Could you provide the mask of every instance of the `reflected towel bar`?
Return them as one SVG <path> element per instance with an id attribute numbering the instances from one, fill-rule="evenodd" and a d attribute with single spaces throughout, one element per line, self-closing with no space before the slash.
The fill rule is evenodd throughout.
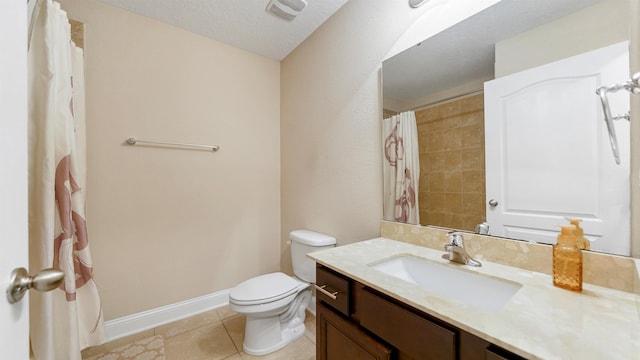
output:
<path id="1" fill-rule="evenodd" d="M 181 143 L 161 142 L 141 140 L 131 137 L 126 140 L 126 143 L 130 145 L 136 145 L 137 143 L 146 144 L 162 145 L 182 147 L 189 147 L 201 149 L 207 149 L 215 152 L 219 150 L 221 146 L 215 145 L 203 145 L 195 144 Z"/>
<path id="2" fill-rule="evenodd" d="M 620 165 L 620 159 L 616 134 L 613 122 L 615 120 L 623 120 L 631 121 L 631 116 L 630 111 L 623 115 L 619 115 L 613 116 L 610 107 L 609 102 L 607 97 L 607 93 L 612 92 L 616 92 L 622 90 L 626 90 L 634 95 L 640 95 L 640 71 L 631 76 L 631 79 L 622 84 L 614 84 L 610 86 L 602 86 L 596 90 L 596 94 L 600 97 L 601 103 L 603 109 L 604 119 L 607 126 L 611 147 L 616 164 Z"/>

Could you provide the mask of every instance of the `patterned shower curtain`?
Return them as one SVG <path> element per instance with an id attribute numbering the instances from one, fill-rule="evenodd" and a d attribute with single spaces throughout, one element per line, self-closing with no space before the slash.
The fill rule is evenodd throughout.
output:
<path id="1" fill-rule="evenodd" d="M 382 140 L 383 144 L 383 181 L 384 185 L 383 216 L 384 220 L 413 224 L 419 224 L 418 190 L 420 171 L 417 126 L 414 111 L 407 111 L 383 120 Z"/>
<path id="2" fill-rule="evenodd" d="M 81 349 L 106 342 L 106 337 L 101 305 L 93 274 L 85 220 L 85 191 L 86 177 L 84 111 L 84 83 L 83 52 L 71 42 L 69 20 L 59 4 L 51 0 L 31 0 L 30 13 L 28 62 L 29 90 L 29 206 L 30 269 L 54 268 L 65 272 L 65 279 L 60 288 L 46 293 L 30 292 L 30 329 L 32 349 L 37 360 L 54 359 L 81 360 Z"/>

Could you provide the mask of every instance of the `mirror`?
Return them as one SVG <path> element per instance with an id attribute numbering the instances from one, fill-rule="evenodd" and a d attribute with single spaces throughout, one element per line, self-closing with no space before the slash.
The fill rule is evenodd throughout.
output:
<path id="1" fill-rule="evenodd" d="M 419 189 L 420 224 L 475 232 L 477 225 L 487 220 L 488 202 L 486 191 L 486 171 L 485 138 L 484 83 L 539 66 L 628 40 L 629 0 L 540 0 L 534 1 L 504 0 L 383 62 L 382 75 L 384 118 L 409 110 L 415 111 L 418 128 L 421 167 Z M 490 227 L 489 234 L 530 241 L 540 241 L 540 234 L 495 234 Z M 629 196 L 618 199 L 620 208 L 629 208 Z M 630 243 L 629 229 L 625 229 L 623 242 Z M 623 251 L 598 250 L 595 246 L 594 250 L 626 255 Z M 458 130 L 451 129 L 449 120 L 453 120 Z M 593 101 L 597 104 L 594 87 Z M 461 171 L 448 171 L 458 167 Z"/>

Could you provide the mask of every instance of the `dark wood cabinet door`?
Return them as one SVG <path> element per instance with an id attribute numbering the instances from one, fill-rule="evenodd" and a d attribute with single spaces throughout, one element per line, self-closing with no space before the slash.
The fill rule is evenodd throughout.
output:
<path id="1" fill-rule="evenodd" d="M 392 350 L 366 333 L 357 326 L 345 319 L 318 301 L 316 312 L 317 326 L 316 336 L 317 354 L 317 360 L 342 360 L 346 359 L 363 360 L 376 360 L 391 359 L 392 354 Z"/>
<path id="2" fill-rule="evenodd" d="M 378 336 L 408 358 L 431 360 L 458 360 L 456 353 L 456 330 L 434 322 L 414 312 L 410 311 L 387 299 L 369 289 L 364 289 L 360 295 L 358 306 L 360 318 L 360 325 Z"/>
<path id="3" fill-rule="evenodd" d="M 490 344 L 489 342 L 471 334 L 464 331 L 460 331 L 459 352 L 459 360 L 486 360 L 490 359 L 486 353 L 486 349 Z"/>

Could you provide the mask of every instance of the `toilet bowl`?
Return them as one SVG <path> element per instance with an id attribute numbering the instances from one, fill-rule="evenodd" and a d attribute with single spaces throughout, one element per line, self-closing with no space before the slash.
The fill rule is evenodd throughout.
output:
<path id="1" fill-rule="evenodd" d="M 244 352 L 251 355 L 264 355 L 277 350 L 300 338 L 305 333 L 305 311 L 311 299 L 311 290 L 310 283 L 315 283 L 315 262 L 305 257 L 307 253 L 335 246 L 335 238 L 306 230 L 297 230 L 290 233 L 292 260 L 295 277 L 278 272 L 261 275 L 242 282 L 231 290 L 229 296 L 229 307 L 234 311 L 246 315 L 245 333 L 243 347 Z"/>

